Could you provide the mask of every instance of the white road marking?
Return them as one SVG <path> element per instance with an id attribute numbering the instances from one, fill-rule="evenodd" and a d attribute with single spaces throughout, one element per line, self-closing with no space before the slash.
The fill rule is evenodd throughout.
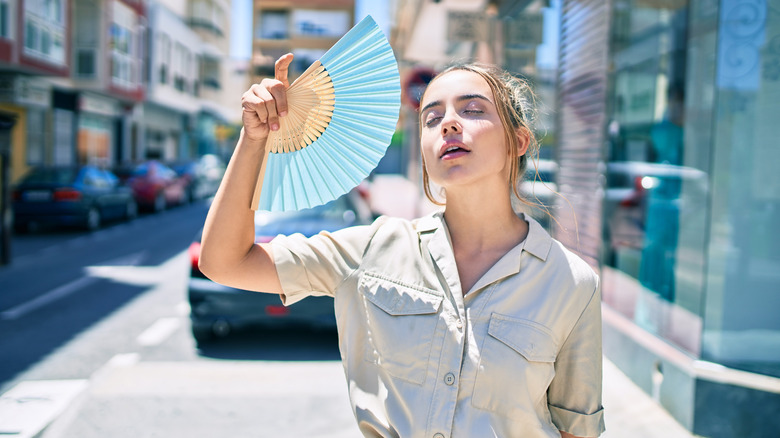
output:
<path id="1" fill-rule="evenodd" d="M 98 281 L 98 278 L 85 276 L 65 284 L 39 296 L 32 300 L 26 302 L 0 313 L 0 319 L 7 320 L 17 319 L 40 308 L 69 295 L 80 289 L 90 285 Z"/>
<path id="2" fill-rule="evenodd" d="M 140 361 L 140 355 L 137 353 L 127 353 L 123 354 L 118 354 L 112 357 L 105 365 L 105 367 L 125 367 L 134 365 Z"/>
<path id="3" fill-rule="evenodd" d="M 143 332 L 137 339 L 138 344 L 145 346 L 155 346 L 160 344 L 166 340 L 181 324 L 180 319 L 175 317 L 166 317 L 159 319 Z"/>
<path id="4" fill-rule="evenodd" d="M 100 267 L 86 267 L 87 275 L 60 286 L 45 293 L 29 301 L 25 302 L 7 310 L 0 312 L 0 320 L 10 320 L 17 319 L 49 304 L 68 296 L 82 288 L 89 286 L 98 281 L 102 277 L 91 275 L 90 269 Z M 114 266 L 119 265 L 134 265 L 139 263 L 144 256 L 144 252 L 140 252 L 109 261 L 105 262 L 106 265 Z"/>
<path id="5" fill-rule="evenodd" d="M 9 435 L 18 438 L 30 438 L 35 436 L 53 420 L 65 410 L 69 405 L 88 385 L 88 380 L 50 380 L 46 381 L 22 381 L 0 397 L 0 435 Z"/>

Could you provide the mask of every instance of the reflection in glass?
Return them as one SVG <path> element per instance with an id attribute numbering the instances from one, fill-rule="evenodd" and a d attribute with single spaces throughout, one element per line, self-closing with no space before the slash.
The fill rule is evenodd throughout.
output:
<path id="1" fill-rule="evenodd" d="M 607 158 L 603 229 L 604 249 L 603 268 L 605 301 L 645 329 L 673 342 L 695 356 L 699 354 L 701 339 L 701 308 L 703 264 L 703 247 L 681 247 L 681 229 L 697 222 L 696 229 L 703 230 L 706 219 L 704 208 L 708 194 L 708 174 L 690 164 L 688 158 L 696 152 L 686 149 L 686 88 L 689 82 L 686 73 L 688 30 L 688 6 L 686 2 L 644 2 L 616 1 L 614 8 L 612 65 L 616 66 L 613 77 Z"/>

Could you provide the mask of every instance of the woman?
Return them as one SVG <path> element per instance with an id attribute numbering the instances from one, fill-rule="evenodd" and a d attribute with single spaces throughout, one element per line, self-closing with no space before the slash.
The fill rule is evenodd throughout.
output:
<path id="1" fill-rule="evenodd" d="M 268 133 L 278 128 L 278 119 L 286 114 L 287 69 L 293 57 L 289 53 L 276 62 L 276 79 L 266 79 L 242 95 L 244 130 L 205 223 L 200 263 L 203 272 L 216 281 L 236 287 L 279 294 L 286 305 L 311 295 L 334 295 L 340 345 L 353 411 L 365 436 L 436 437 L 596 437 L 604 430 L 601 403 L 601 327 L 598 279 L 590 267 L 549 236 L 533 219 L 519 216 L 511 209 L 511 198 L 525 165 L 529 146 L 536 144 L 523 116 L 525 83 L 474 65 L 448 69 L 432 80 L 422 98 L 420 116 L 425 182 L 437 183 L 446 199 L 444 210 L 414 221 L 382 217 L 373 224 L 305 238 L 301 236 L 279 236 L 269 244 L 253 244 L 253 212 L 248 209 Z"/>

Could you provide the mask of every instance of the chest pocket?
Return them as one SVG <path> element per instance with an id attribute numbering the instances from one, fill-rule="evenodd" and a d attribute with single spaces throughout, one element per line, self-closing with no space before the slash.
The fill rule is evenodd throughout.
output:
<path id="1" fill-rule="evenodd" d="M 521 418 L 531 416 L 538 418 L 537 408 L 546 395 L 547 390 L 555 374 L 554 365 L 557 353 L 557 345 L 549 329 L 533 321 L 510 317 L 493 313 L 491 317 L 487 335 L 482 346 L 472 402 L 475 407 L 515 418 Z"/>
<path id="2" fill-rule="evenodd" d="M 398 378 L 417 384 L 423 384 L 427 371 L 432 343 L 438 320 L 438 312 L 444 297 L 433 290 L 421 287 L 404 284 L 369 273 L 363 273 L 359 285 L 359 291 L 365 299 L 365 307 L 368 330 L 368 338 L 372 348 L 367 348 L 365 359 L 381 367 L 390 374 Z"/>

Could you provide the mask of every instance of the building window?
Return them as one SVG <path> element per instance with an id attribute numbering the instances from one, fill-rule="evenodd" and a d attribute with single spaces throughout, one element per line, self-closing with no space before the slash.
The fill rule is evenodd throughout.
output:
<path id="1" fill-rule="evenodd" d="M 162 84 L 167 84 L 168 82 L 168 68 L 166 64 L 161 64 L 159 68 L 159 83 Z"/>
<path id="2" fill-rule="evenodd" d="M 27 113 L 27 145 L 26 149 L 27 153 L 27 164 L 32 165 L 40 165 L 44 164 L 45 138 L 46 140 L 47 127 L 45 121 L 45 110 L 37 108 L 30 108 Z"/>
<path id="3" fill-rule="evenodd" d="M 211 0 L 195 0 L 191 5 L 190 25 L 200 27 L 209 30 L 219 36 L 223 36 L 225 27 L 224 16 L 224 12 L 220 6 Z"/>
<path id="4" fill-rule="evenodd" d="M 63 0 L 35 0 L 24 3 L 24 22 L 24 46 L 26 55 L 36 57 L 56 64 L 65 65 L 65 51 L 64 47 L 65 31 Z"/>
<path id="5" fill-rule="evenodd" d="M 112 82 L 116 85 L 128 87 L 134 86 L 135 79 L 132 73 L 135 65 L 135 59 L 133 55 L 133 33 L 128 29 L 116 23 L 112 23 L 111 28 L 111 38 Z"/>
<path id="6" fill-rule="evenodd" d="M 79 78 L 93 78 L 96 74 L 96 64 L 95 49 L 78 49 L 76 60 L 76 73 Z"/>
<path id="7" fill-rule="evenodd" d="M 289 12 L 285 10 L 264 10 L 260 12 L 259 28 L 257 28 L 255 33 L 257 38 L 264 39 L 289 39 L 289 33 L 288 29 L 289 23 Z"/>
<path id="8" fill-rule="evenodd" d="M 292 15 L 293 28 L 296 36 L 328 38 L 338 38 L 345 34 L 351 26 L 350 19 L 350 15 L 348 11 L 328 11 L 316 10 L 296 9 Z"/>
<path id="9" fill-rule="evenodd" d="M 11 36 L 10 23 L 11 13 L 10 9 L 9 0 L 0 0 L 0 38 L 10 38 Z"/>

